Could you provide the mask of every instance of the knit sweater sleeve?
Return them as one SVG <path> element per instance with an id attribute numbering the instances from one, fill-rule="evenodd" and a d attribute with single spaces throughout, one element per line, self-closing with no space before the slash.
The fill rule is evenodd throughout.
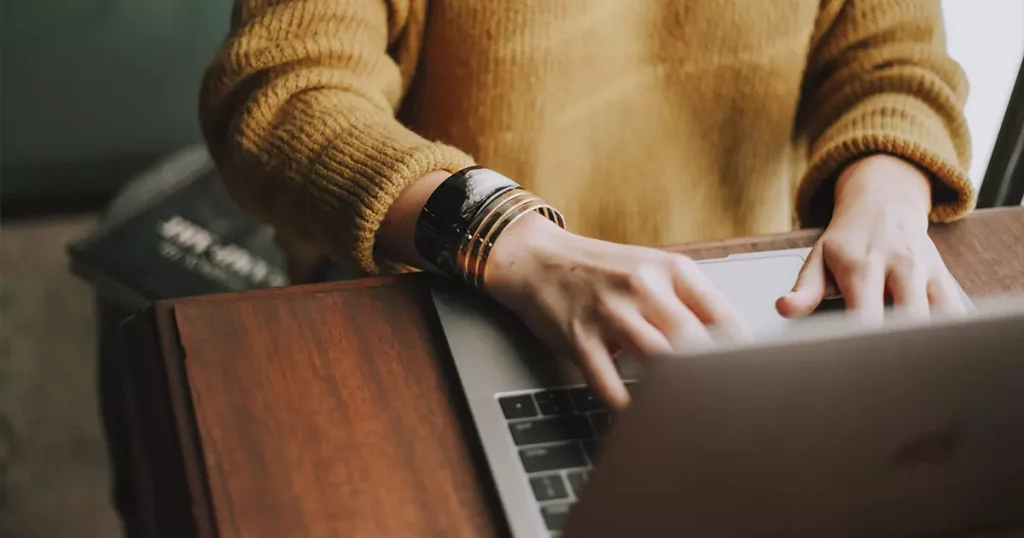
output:
<path id="1" fill-rule="evenodd" d="M 235 0 L 231 32 L 206 73 L 201 90 L 200 115 L 203 134 L 230 192 L 245 209 L 278 228 L 283 234 L 297 237 L 346 264 L 372 275 L 396 266 L 374 257 L 375 235 L 391 203 L 410 182 L 434 170 L 456 171 L 472 164 L 471 158 L 455 148 L 422 138 L 399 123 L 394 114 L 416 65 L 426 0 L 285 0 L 279 1 Z"/>
<path id="2" fill-rule="evenodd" d="M 828 223 L 833 205 L 833 183 L 841 169 L 855 159 L 871 154 L 884 153 L 904 158 L 930 174 L 933 185 L 932 221 L 952 221 L 972 210 L 977 195 L 965 172 L 970 160 L 970 140 L 963 112 L 967 91 L 967 81 L 960 66 L 946 54 L 940 0 L 824 0 L 819 14 L 803 88 L 798 130 L 809 141 L 809 166 L 797 190 L 797 215 L 803 224 L 818 226 Z"/>

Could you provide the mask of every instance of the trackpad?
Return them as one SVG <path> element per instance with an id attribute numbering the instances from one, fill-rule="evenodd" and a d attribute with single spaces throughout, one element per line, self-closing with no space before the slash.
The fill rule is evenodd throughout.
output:
<path id="1" fill-rule="evenodd" d="M 778 332 L 783 330 L 792 322 L 779 315 L 775 307 L 776 300 L 790 291 L 794 284 L 804 261 L 803 257 L 795 253 L 790 255 L 774 255 L 757 258 L 722 259 L 699 262 L 699 266 L 716 286 L 731 302 L 751 332 L 755 335 Z"/>

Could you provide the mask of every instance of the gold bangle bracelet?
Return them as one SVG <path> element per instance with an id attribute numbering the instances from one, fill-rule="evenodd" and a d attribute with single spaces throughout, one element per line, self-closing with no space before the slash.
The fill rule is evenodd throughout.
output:
<path id="1" fill-rule="evenodd" d="M 470 283 L 479 289 L 483 289 L 482 271 L 486 268 L 486 260 L 494 243 L 501 232 L 513 221 L 528 213 L 547 205 L 538 197 L 531 195 L 531 197 L 519 201 L 514 205 L 501 212 L 486 230 L 481 230 L 484 234 L 479 244 L 479 249 L 472 252 L 467 261 L 473 264 L 472 270 L 468 271 L 474 280 Z"/>
<path id="2" fill-rule="evenodd" d="M 476 261 L 476 268 L 474 285 L 482 291 L 485 287 L 485 276 L 489 257 L 494 245 L 505 229 L 527 214 L 536 210 L 560 227 L 563 227 L 564 221 L 560 213 L 541 199 L 537 198 L 527 206 L 522 207 L 515 211 L 510 211 L 504 214 L 503 219 L 497 223 L 493 229 L 489 231 L 487 239 L 483 242 L 483 247 Z"/>
<path id="3" fill-rule="evenodd" d="M 501 194 L 480 210 L 479 214 L 473 219 L 467 229 L 463 239 L 459 246 L 459 258 L 472 257 L 474 251 L 478 246 L 481 231 L 488 229 L 500 215 L 501 210 L 508 204 L 520 198 L 535 196 L 528 191 L 518 188 Z M 464 276 L 467 271 L 463 270 Z"/>
<path id="4" fill-rule="evenodd" d="M 533 193 L 517 186 L 495 196 L 477 209 L 476 214 L 470 218 L 454 251 L 450 266 L 455 272 L 453 276 L 478 289 L 483 289 L 487 262 L 494 244 L 502 232 L 514 222 L 530 212 L 536 211 L 549 220 L 564 229 L 565 225 L 564 217 L 555 209 Z"/>
<path id="5" fill-rule="evenodd" d="M 507 211 L 507 205 L 523 198 L 536 197 L 531 193 L 521 189 L 515 189 L 496 198 L 486 207 L 482 208 L 478 217 L 474 218 L 465 235 L 458 249 L 455 267 L 461 268 L 459 276 L 468 283 L 470 279 L 470 260 L 476 257 L 479 247 L 479 242 L 481 238 L 481 233 L 491 228 L 496 221 L 500 218 L 503 211 Z"/>

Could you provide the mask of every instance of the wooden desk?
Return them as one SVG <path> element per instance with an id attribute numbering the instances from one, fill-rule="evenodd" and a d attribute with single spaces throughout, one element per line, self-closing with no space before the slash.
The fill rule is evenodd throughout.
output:
<path id="1" fill-rule="evenodd" d="M 487 475 L 476 466 L 482 464 L 459 391 L 454 387 L 422 277 L 407 276 L 168 301 L 135 318 L 126 326 L 125 383 L 133 427 L 135 476 L 145 518 L 154 536 L 253 537 L 318 536 L 415 536 L 478 537 L 504 534 L 504 523 Z M 971 296 L 1024 290 L 1024 207 L 980 212 L 957 225 L 935 228 L 932 234 L 953 273 Z M 817 233 L 808 231 L 778 236 L 700 244 L 677 249 L 699 259 L 731 253 L 811 245 Z"/>

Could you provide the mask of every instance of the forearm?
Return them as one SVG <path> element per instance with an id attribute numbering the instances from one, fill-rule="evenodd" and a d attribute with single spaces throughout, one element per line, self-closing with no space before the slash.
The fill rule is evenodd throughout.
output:
<path id="1" fill-rule="evenodd" d="M 395 262 L 423 269 L 429 265 L 417 251 L 414 245 L 414 237 L 416 224 L 428 199 L 436 189 L 451 173 L 443 171 L 435 171 L 423 176 L 408 185 L 389 208 L 377 234 L 376 243 L 378 252 L 383 256 Z"/>
<path id="2" fill-rule="evenodd" d="M 810 145 L 809 166 L 798 191 L 797 210 L 804 225 L 820 226 L 826 223 L 833 208 L 836 181 L 846 168 L 874 154 L 896 155 L 919 168 L 932 182 L 932 220 L 952 220 L 965 214 L 973 204 L 973 187 L 966 175 L 970 143 L 963 112 L 967 85 L 961 68 L 945 53 L 941 9 L 938 0 L 829 0 L 829 17 L 821 16 L 820 41 L 814 43 L 806 71 L 798 130 Z"/>
<path id="3" fill-rule="evenodd" d="M 237 18 L 230 37 L 204 77 L 201 102 L 201 124 L 211 152 L 231 193 L 247 211 L 346 265 L 369 275 L 390 268 L 377 266 L 375 240 L 389 207 L 410 184 L 436 170 L 454 172 L 472 164 L 472 159 L 457 149 L 425 139 L 396 121 L 394 110 L 402 81 L 395 77 L 395 64 L 381 44 L 389 41 L 389 19 L 376 0 L 317 3 L 317 25 L 304 25 L 314 4 L 292 0 L 269 5 L 251 0 L 237 0 Z M 409 259 L 398 248 L 399 259 Z"/>
<path id="4" fill-rule="evenodd" d="M 402 209 L 412 204 L 397 201 L 408 187 L 415 198 L 426 198 L 433 188 L 422 192 L 417 179 L 438 170 L 454 172 L 472 164 L 472 159 L 456 149 L 422 139 L 385 114 L 369 112 L 355 96 L 334 95 L 319 99 L 309 91 L 304 96 L 279 103 L 267 116 L 286 118 L 271 125 L 263 124 L 261 118 L 245 119 L 224 135 L 227 142 L 221 151 L 212 151 L 228 188 L 246 210 L 291 236 L 297 237 L 345 265 L 368 275 L 395 269 L 389 262 L 408 262 L 407 248 L 379 247 L 375 243 L 390 207 L 397 202 Z M 396 214 L 410 216 L 400 221 L 406 228 L 417 212 L 414 208 Z"/>

